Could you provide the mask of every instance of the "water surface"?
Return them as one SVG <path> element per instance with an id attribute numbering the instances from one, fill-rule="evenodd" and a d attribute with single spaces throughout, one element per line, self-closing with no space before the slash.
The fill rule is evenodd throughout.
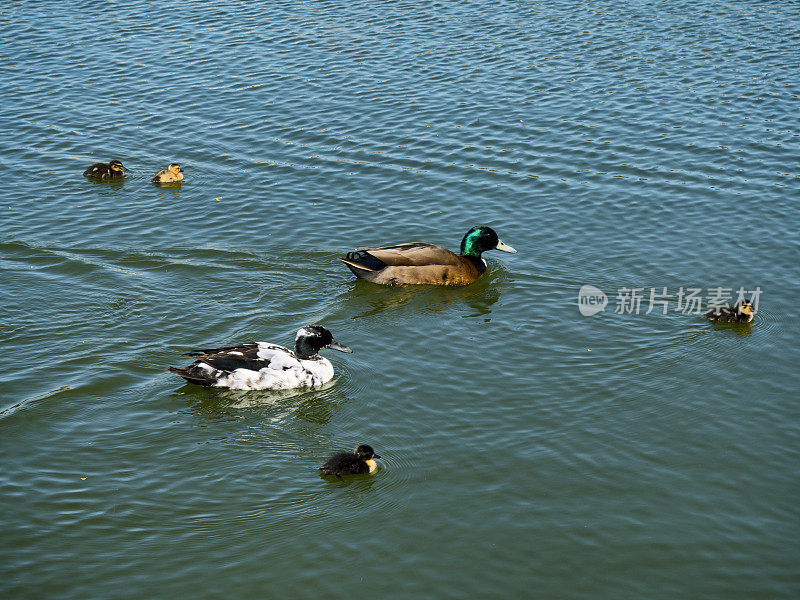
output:
<path id="1" fill-rule="evenodd" d="M 796 4 L 774 1 L 582 2 L 324 2 L 245 4 L 222 1 L 158 7 L 135 1 L 80 9 L 53 1 L 0 8 L 3 95 L 0 146 L 0 338 L 5 354 L 0 397 L 0 596 L 12 598 L 421 597 L 452 598 L 795 598 L 799 595 L 798 420 L 798 68 L 800 17 Z M 355 354 L 330 353 L 338 376 L 320 390 L 246 393 L 192 387 L 165 371 L 191 349 L 256 339 L 289 345 L 299 326 L 321 322 Z M 354 246 L 422 240 L 456 249 L 466 229 L 489 223 L 519 254 L 488 253 L 488 274 L 466 289 L 386 288 L 356 281 L 337 258 Z M 750 327 L 715 326 L 676 308 L 679 289 L 761 289 L 758 315 Z M 373 477 L 328 483 L 315 472 L 329 453 L 369 442 L 384 459 Z M 86 165 L 119 157 L 134 172 L 122 182 L 92 182 L 80 176 Z M 577 291 L 589 283 L 608 294 L 607 310 L 588 318 L 578 312 Z M 181 187 L 155 187 L 149 177 L 175 160 L 187 176 Z M 642 290 L 641 310 L 617 313 L 622 288 Z M 650 292 L 665 289 L 668 311 L 648 310 Z"/>

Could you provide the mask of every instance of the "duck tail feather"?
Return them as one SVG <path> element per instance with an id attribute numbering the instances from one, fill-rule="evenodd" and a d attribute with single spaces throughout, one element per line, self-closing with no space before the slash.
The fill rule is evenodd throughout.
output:
<path id="1" fill-rule="evenodd" d="M 185 368 L 178 368 L 170 366 L 168 369 L 169 372 L 179 375 L 188 382 L 208 387 L 212 385 L 214 381 L 192 372 Z"/>
<path id="2" fill-rule="evenodd" d="M 369 253 L 367 250 L 361 249 L 349 252 L 341 260 L 347 264 L 363 270 L 374 271 L 379 271 L 387 267 L 385 262 Z"/>
<path id="3" fill-rule="evenodd" d="M 374 272 L 375 271 L 357 263 L 355 263 L 344 258 L 340 258 L 340 260 L 353 270 L 364 271 Z"/>

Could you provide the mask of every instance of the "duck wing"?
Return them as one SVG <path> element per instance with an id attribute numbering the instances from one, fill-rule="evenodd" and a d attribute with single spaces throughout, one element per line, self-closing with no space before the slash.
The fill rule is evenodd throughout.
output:
<path id="1" fill-rule="evenodd" d="M 343 452 L 339 452 L 327 460 L 319 469 L 323 472 L 332 475 L 342 475 L 366 473 L 369 469 L 366 465 L 361 463 L 357 457 L 353 453 Z"/>
<path id="2" fill-rule="evenodd" d="M 182 355 L 190 357 L 221 371 L 230 372 L 242 368 L 254 371 L 258 371 L 264 368 L 269 368 L 279 358 L 291 358 L 292 362 L 296 362 L 293 352 L 284 347 L 271 344 L 253 342 L 213 349 L 199 350 L 186 353 Z"/>
<path id="3" fill-rule="evenodd" d="M 458 286 L 473 283 L 485 269 L 485 262 L 456 254 L 442 247 L 427 243 L 415 242 L 374 248 L 360 248 L 347 254 L 342 260 L 358 278 L 385 285 L 425 284 Z"/>
<path id="4" fill-rule="evenodd" d="M 109 173 L 110 169 L 108 165 L 104 163 L 95 163 L 86 169 L 83 173 L 84 176 L 89 177 L 101 177 L 105 176 Z"/>
<path id="5" fill-rule="evenodd" d="M 381 262 L 386 266 L 419 266 L 442 265 L 459 266 L 461 262 L 459 255 L 439 246 L 429 243 L 414 242 L 373 248 L 359 248 L 354 254 L 367 254 Z"/>

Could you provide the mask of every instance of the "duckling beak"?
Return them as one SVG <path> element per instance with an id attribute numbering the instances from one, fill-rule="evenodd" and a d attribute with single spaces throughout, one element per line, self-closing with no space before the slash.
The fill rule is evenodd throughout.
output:
<path id="1" fill-rule="evenodd" d="M 354 352 L 350 348 L 340 344 L 334 340 L 324 348 L 332 349 L 347 353 L 351 353 Z"/>
<path id="2" fill-rule="evenodd" d="M 501 241 L 498 241 L 496 248 L 498 250 L 510 253 L 515 253 L 518 251 L 517 250 Z"/>
<path id="3" fill-rule="evenodd" d="M 132 172 L 131 170 L 124 166 L 122 166 L 123 171 L 128 172 Z"/>
<path id="4" fill-rule="evenodd" d="M 381 456 L 374 453 L 373 454 L 372 459 L 379 459 L 383 458 Z"/>

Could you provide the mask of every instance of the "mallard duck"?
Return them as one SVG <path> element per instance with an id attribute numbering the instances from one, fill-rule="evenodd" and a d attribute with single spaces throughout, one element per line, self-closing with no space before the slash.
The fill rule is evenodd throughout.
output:
<path id="1" fill-rule="evenodd" d="M 377 464 L 374 460 L 382 458 L 375 453 L 372 447 L 368 445 L 358 445 L 353 453 L 344 451 L 335 454 L 328 459 L 323 465 L 319 467 L 319 470 L 326 474 L 340 476 L 373 473 L 377 468 Z"/>
<path id="2" fill-rule="evenodd" d="M 150 180 L 155 183 L 168 183 L 181 182 L 184 178 L 183 171 L 178 163 L 171 163 L 167 168 L 162 170 L 155 174 L 155 176 Z"/>
<path id="3" fill-rule="evenodd" d="M 424 284 L 456 286 L 467 285 L 476 281 L 486 269 L 486 262 L 481 256 L 482 252 L 495 249 L 515 254 L 515 249 L 499 240 L 495 231 L 488 226 L 477 226 L 470 229 L 462 239 L 460 254 L 456 254 L 444 248 L 428 243 L 415 242 L 375 248 L 360 248 L 347 254 L 344 258 L 340 258 L 358 278 L 385 285 Z"/>
<path id="4" fill-rule="evenodd" d="M 711 321 L 716 322 L 729 322 L 748 323 L 752 321 L 754 317 L 754 310 L 752 301 L 741 300 L 733 307 L 726 306 L 713 309 L 707 312 L 704 316 Z"/>
<path id="5" fill-rule="evenodd" d="M 169 367 L 169 371 L 179 375 L 189 382 L 205 386 L 221 387 L 238 390 L 285 389 L 321 385 L 332 379 L 334 372 L 331 362 L 317 353 L 324 348 L 350 353 L 351 349 L 338 343 L 327 328 L 317 325 L 307 325 L 297 332 L 294 352 L 282 346 L 264 342 L 255 342 L 190 352 L 181 355 L 196 358 L 195 362 L 184 368 Z"/>
<path id="6" fill-rule="evenodd" d="M 115 159 L 107 163 L 97 163 L 89 167 L 84 171 L 83 175 L 87 177 L 106 179 L 111 179 L 124 177 L 124 172 L 132 172 L 124 166 L 121 161 Z"/>

